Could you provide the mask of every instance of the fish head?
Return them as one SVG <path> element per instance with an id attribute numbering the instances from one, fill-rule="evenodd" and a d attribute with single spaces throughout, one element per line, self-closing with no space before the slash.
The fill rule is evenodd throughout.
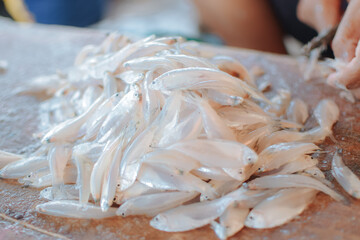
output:
<path id="1" fill-rule="evenodd" d="M 153 218 L 150 222 L 150 225 L 155 228 L 159 230 L 166 231 L 167 231 L 168 227 L 168 221 L 166 217 L 162 214 L 159 214 Z"/>
<path id="2" fill-rule="evenodd" d="M 325 176 L 323 172 L 318 168 L 314 166 L 314 167 L 309 168 L 305 170 L 305 174 L 306 173 L 314 177 L 318 177 L 325 178 Z"/>
<path id="3" fill-rule="evenodd" d="M 249 148 L 245 148 L 244 151 L 243 158 L 244 164 L 245 166 L 250 165 L 252 165 L 256 163 L 258 159 L 258 154 L 257 156 L 256 152 Z"/>
<path id="4" fill-rule="evenodd" d="M 36 179 L 36 173 L 34 172 L 32 172 L 30 173 L 17 181 L 20 183 L 24 183 L 23 184 L 27 183 L 32 182 L 35 177 Z"/>
<path id="5" fill-rule="evenodd" d="M 244 167 L 240 167 L 242 168 L 229 168 L 225 170 L 226 173 L 233 178 L 239 181 L 245 181 L 246 179 L 246 169 L 248 168 Z"/>
<path id="6" fill-rule="evenodd" d="M 140 80 L 144 79 L 145 75 L 144 73 L 140 72 L 141 73 L 137 73 L 135 76 L 136 79 Z"/>
<path id="7" fill-rule="evenodd" d="M 118 102 L 123 96 L 124 95 L 119 92 L 118 92 L 114 94 L 110 97 L 109 101 L 114 104 Z"/>
<path id="8" fill-rule="evenodd" d="M 48 144 L 52 142 L 51 139 L 52 132 L 51 134 L 50 132 L 48 133 L 42 138 L 41 143 L 45 145 L 46 144 Z"/>
<path id="9" fill-rule="evenodd" d="M 262 228 L 266 228 L 266 222 L 264 216 L 259 212 L 255 210 L 252 210 L 247 217 L 245 221 L 245 226 L 249 227 L 250 228 L 256 228 L 260 229 Z"/>
<path id="10" fill-rule="evenodd" d="M 130 100 L 130 101 L 134 101 L 138 102 L 141 98 L 140 88 L 136 84 L 132 84 L 130 87 L 130 91 L 124 96 L 124 100 L 126 98 Z"/>
<path id="11" fill-rule="evenodd" d="M 123 216 L 121 217 L 126 217 L 127 215 L 126 211 L 127 212 L 126 210 L 120 210 L 122 211 L 118 211 L 118 215 Z"/>
<path id="12" fill-rule="evenodd" d="M 229 105 L 233 106 L 236 106 L 240 104 L 244 101 L 244 98 L 243 98 L 239 96 L 231 96 L 232 103 Z"/>
<path id="13" fill-rule="evenodd" d="M 139 91 L 135 91 L 137 92 L 134 92 L 133 97 L 136 101 L 140 101 L 141 97 L 141 93 Z"/>
<path id="14" fill-rule="evenodd" d="M 44 189 L 40 192 L 40 196 L 43 198 L 50 200 L 54 200 L 54 195 L 56 195 L 52 193 L 52 187 L 49 187 Z"/>
<path id="15" fill-rule="evenodd" d="M 47 144 L 59 141 L 60 140 L 55 137 L 56 133 L 57 133 L 72 121 L 74 119 L 69 119 L 63 122 L 54 127 L 45 134 L 41 141 L 41 142 L 43 145 L 47 145 Z"/>
<path id="16" fill-rule="evenodd" d="M 117 193 L 114 197 L 113 199 L 113 203 L 114 201 L 115 203 L 120 205 L 122 202 L 122 197 L 123 199 L 122 194 Z"/>
<path id="17" fill-rule="evenodd" d="M 116 214 L 123 217 L 128 217 L 126 216 L 132 215 L 132 213 L 131 209 L 135 208 L 134 207 L 134 205 L 131 201 L 127 201 L 121 205 L 117 210 Z"/>
<path id="18" fill-rule="evenodd" d="M 149 88 L 153 89 L 154 90 L 160 90 L 161 88 L 161 79 L 157 78 L 153 80 L 149 86 Z"/>

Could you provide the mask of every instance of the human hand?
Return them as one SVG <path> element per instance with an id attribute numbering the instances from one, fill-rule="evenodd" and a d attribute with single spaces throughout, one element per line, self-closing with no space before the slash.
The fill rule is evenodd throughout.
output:
<path id="1" fill-rule="evenodd" d="M 347 62 L 347 65 L 335 73 L 331 74 L 328 79 L 328 83 L 332 85 L 338 83 L 343 85 L 350 89 L 360 88 L 360 46 L 359 42 L 360 38 L 360 0 L 351 0 L 349 4 L 332 43 L 332 47 L 334 52 L 335 57 Z"/>
<path id="2" fill-rule="evenodd" d="M 310 26 L 316 30 L 320 33 L 321 32 L 329 29 L 335 26 L 340 22 L 342 14 L 341 6 L 341 0 L 300 0 L 297 7 L 297 16 L 299 20 Z"/>
<path id="3" fill-rule="evenodd" d="M 319 32 L 324 31 L 334 26 L 340 22 L 337 32 L 332 43 L 332 47 L 335 57 L 342 60 L 346 63 L 345 66 L 329 76 L 327 80 L 329 84 L 334 86 L 340 84 L 345 86 L 350 89 L 355 89 L 360 87 L 360 47 L 358 43 L 360 39 L 360 0 L 351 0 L 342 19 L 341 18 L 342 13 L 340 5 L 342 1 L 338 0 L 300 0 L 297 10 L 298 19 L 311 26 Z"/>
<path id="4" fill-rule="evenodd" d="M 360 88 L 360 41 L 358 41 L 357 47 L 355 51 L 354 50 L 355 56 L 349 63 L 348 63 L 343 67 L 336 72 L 329 75 L 328 80 L 327 80 L 330 85 L 336 86 L 338 83 L 343 85 L 349 89 L 353 89 Z"/>
<path id="5" fill-rule="evenodd" d="M 343 18 L 341 21 L 336 34 L 332 43 L 332 48 L 334 52 L 335 57 L 343 60 L 347 62 L 351 61 L 355 56 L 355 50 L 357 46 L 360 39 L 360 0 L 351 0 L 347 8 Z"/>

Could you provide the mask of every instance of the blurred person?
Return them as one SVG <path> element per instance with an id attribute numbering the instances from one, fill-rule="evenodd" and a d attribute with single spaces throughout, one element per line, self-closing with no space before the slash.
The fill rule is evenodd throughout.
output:
<path id="1" fill-rule="evenodd" d="M 285 33 L 293 36 L 303 43 L 307 43 L 309 41 L 319 33 L 338 25 L 338 29 L 331 45 L 335 58 L 340 59 L 346 63 L 345 67 L 329 76 L 328 82 L 333 85 L 337 82 L 346 86 L 350 89 L 360 88 L 360 48 L 359 44 L 360 36 L 360 0 L 266 0 L 228 0 L 224 1 L 214 0 L 193 0 L 197 7 L 203 23 L 209 30 L 218 35 L 229 45 L 277 53 L 287 53 L 282 40 Z"/>
<path id="2" fill-rule="evenodd" d="M 97 22 L 102 18 L 107 1 L 108 0 L 0 0 L 0 15 L 10 17 L 16 21 L 23 22 L 34 22 L 46 24 L 51 24 L 66 25 L 82 27 L 88 26 Z"/>

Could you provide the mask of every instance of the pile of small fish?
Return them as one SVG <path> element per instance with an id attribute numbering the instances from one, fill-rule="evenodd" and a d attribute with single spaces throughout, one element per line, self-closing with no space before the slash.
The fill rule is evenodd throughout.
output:
<path id="1" fill-rule="evenodd" d="M 313 113 L 318 125 L 310 129 L 305 129 L 304 124 L 309 117 L 307 105 L 300 99 L 292 99 L 289 91 L 282 89 L 271 99 L 266 98 L 256 85 L 255 77 L 233 58 L 205 53 L 195 44 L 178 37 L 156 38 L 152 36 L 135 42 L 115 33 L 109 35 L 100 46 L 85 46 L 77 56 L 74 66 L 66 71 L 38 78 L 16 92 L 24 94 L 31 94 L 45 98 L 40 107 L 40 132 L 35 136 L 41 138 L 42 147 L 30 155 L 18 155 L 0 151 L 0 178 L 16 179 L 29 187 L 44 188 L 39 194 L 50 201 L 36 206 L 38 212 L 51 215 L 74 218 L 102 218 L 115 216 L 144 215 L 151 216 L 150 226 L 163 231 L 174 232 L 194 229 L 210 224 L 219 238 L 224 239 L 233 235 L 246 226 L 252 228 L 270 228 L 284 224 L 298 215 L 311 203 L 318 192 L 322 191 L 338 201 L 346 201 L 325 178 L 311 154 L 319 150 L 317 144 L 332 134 L 332 127 L 339 117 L 339 109 L 333 101 L 327 99 L 320 101 Z M 336 154 L 333 170 L 340 181 L 348 183 L 348 170 Z M 347 189 L 359 198 L 359 191 L 355 191 L 353 184 L 347 184 Z"/>

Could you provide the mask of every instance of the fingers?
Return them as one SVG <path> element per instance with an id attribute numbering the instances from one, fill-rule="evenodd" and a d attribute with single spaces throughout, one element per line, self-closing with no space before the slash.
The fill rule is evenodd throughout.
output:
<path id="1" fill-rule="evenodd" d="M 360 0 L 351 0 L 342 20 L 339 26 L 336 34 L 332 44 L 332 48 L 334 52 L 335 57 L 342 59 L 348 62 L 355 57 L 355 50 L 358 44 L 360 37 Z"/>
<path id="2" fill-rule="evenodd" d="M 332 43 L 332 47 L 334 54 L 336 58 L 339 58 L 347 62 L 350 62 L 355 56 L 355 51 L 357 44 L 357 43 L 356 39 L 348 38 L 338 31 L 336 34 L 334 39 Z"/>
<path id="3" fill-rule="evenodd" d="M 299 20 L 310 26 L 319 32 L 329 29 L 339 23 L 341 18 L 342 13 L 340 8 L 341 0 L 300 0 L 297 9 L 297 15 Z"/>
<path id="4" fill-rule="evenodd" d="M 339 71 L 330 75 L 328 78 L 328 83 L 332 85 L 341 84 L 345 86 L 349 89 L 355 89 L 360 87 L 360 46 L 359 42 L 360 36 L 360 0 L 351 0 L 349 4 L 332 43 L 332 47 L 336 58 L 339 58 L 349 63 Z"/>
<path id="5" fill-rule="evenodd" d="M 330 85 L 335 86 L 339 83 L 345 86 L 349 89 L 355 89 L 360 87 L 360 58 L 354 58 L 351 62 L 347 64 L 344 68 L 330 75 L 329 76 L 327 81 Z"/>

